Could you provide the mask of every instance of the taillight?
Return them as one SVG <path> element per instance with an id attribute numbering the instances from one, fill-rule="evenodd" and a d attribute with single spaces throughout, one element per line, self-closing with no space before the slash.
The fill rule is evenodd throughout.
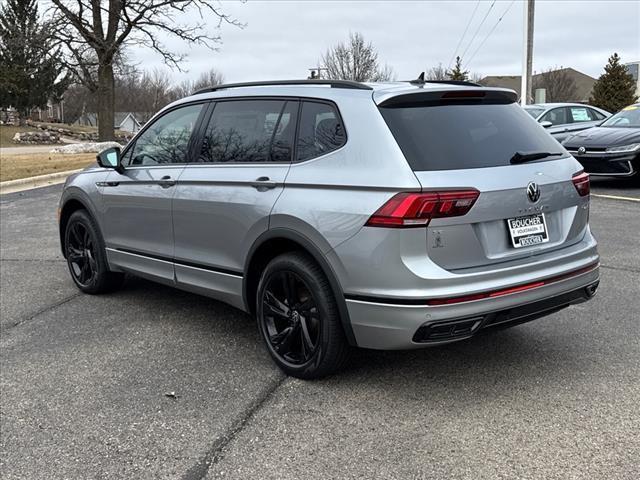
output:
<path id="1" fill-rule="evenodd" d="M 575 187 L 577 191 L 580 196 L 585 196 L 590 194 L 590 184 L 589 175 L 584 172 L 580 172 L 573 175 L 572 180 Z"/>
<path id="2" fill-rule="evenodd" d="M 417 193 L 405 192 L 397 194 L 389 200 L 372 215 L 367 222 L 365 226 L 398 228 L 417 227 L 426 227 L 432 218 L 440 218 L 460 216 L 465 215 L 472 208 L 480 193 L 474 189 L 466 190 Z"/>

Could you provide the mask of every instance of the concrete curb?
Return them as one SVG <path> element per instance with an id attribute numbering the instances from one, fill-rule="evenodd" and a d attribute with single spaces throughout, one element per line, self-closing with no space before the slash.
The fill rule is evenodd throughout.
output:
<path id="1" fill-rule="evenodd" d="M 82 171 L 84 169 L 78 169 L 76 170 L 66 171 L 14 180 L 0 182 L 0 194 L 7 194 L 61 183 L 65 181 L 67 177 L 75 173 Z"/>

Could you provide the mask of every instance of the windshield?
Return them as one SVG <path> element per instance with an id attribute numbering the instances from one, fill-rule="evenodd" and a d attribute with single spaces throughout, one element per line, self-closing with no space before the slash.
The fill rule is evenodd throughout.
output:
<path id="1" fill-rule="evenodd" d="M 640 128 L 640 105 L 631 105 L 611 117 L 601 124 L 602 127 L 631 128 Z"/>
<path id="2" fill-rule="evenodd" d="M 414 105 L 398 107 L 381 107 L 380 111 L 412 169 L 418 171 L 465 169 L 511 165 L 510 160 L 516 152 L 526 153 L 545 152 L 568 155 L 558 142 L 550 135 L 517 104 L 495 104 L 479 103 L 475 104 L 435 105 L 425 106 L 422 102 Z M 556 160 L 558 156 L 542 159 L 536 161 Z"/>
<path id="3" fill-rule="evenodd" d="M 544 109 L 538 108 L 534 108 L 528 107 L 530 108 L 524 107 L 525 111 L 530 114 L 533 118 L 537 118 L 539 115 L 543 113 Z"/>

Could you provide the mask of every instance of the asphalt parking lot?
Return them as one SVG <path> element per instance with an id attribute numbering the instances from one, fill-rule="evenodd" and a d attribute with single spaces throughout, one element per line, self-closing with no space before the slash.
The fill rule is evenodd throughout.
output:
<path id="1" fill-rule="evenodd" d="M 602 255 L 601 286 L 596 299 L 522 326 L 450 346 L 410 352 L 358 351 L 348 371 L 323 381 L 307 382 L 285 378 L 274 368 L 249 317 L 218 302 L 132 278 L 123 291 L 95 298 L 76 293 L 59 250 L 55 222 L 60 185 L 0 197 L 1 283 L 0 389 L 0 477 L 4 479 L 99 478 L 246 478 L 631 479 L 640 479 L 640 203 L 612 197 L 640 198 L 640 190 L 620 181 L 594 180 L 592 190 L 596 195 L 592 200 L 591 221 Z"/>

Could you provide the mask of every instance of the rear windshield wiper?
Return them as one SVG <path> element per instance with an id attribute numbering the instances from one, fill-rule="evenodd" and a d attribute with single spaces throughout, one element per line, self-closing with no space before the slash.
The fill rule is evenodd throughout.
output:
<path id="1" fill-rule="evenodd" d="M 564 154 L 560 152 L 555 153 L 549 152 L 517 152 L 511 157 L 510 162 L 512 164 L 519 164 L 541 159 L 553 156 L 560 156 Z"/>

